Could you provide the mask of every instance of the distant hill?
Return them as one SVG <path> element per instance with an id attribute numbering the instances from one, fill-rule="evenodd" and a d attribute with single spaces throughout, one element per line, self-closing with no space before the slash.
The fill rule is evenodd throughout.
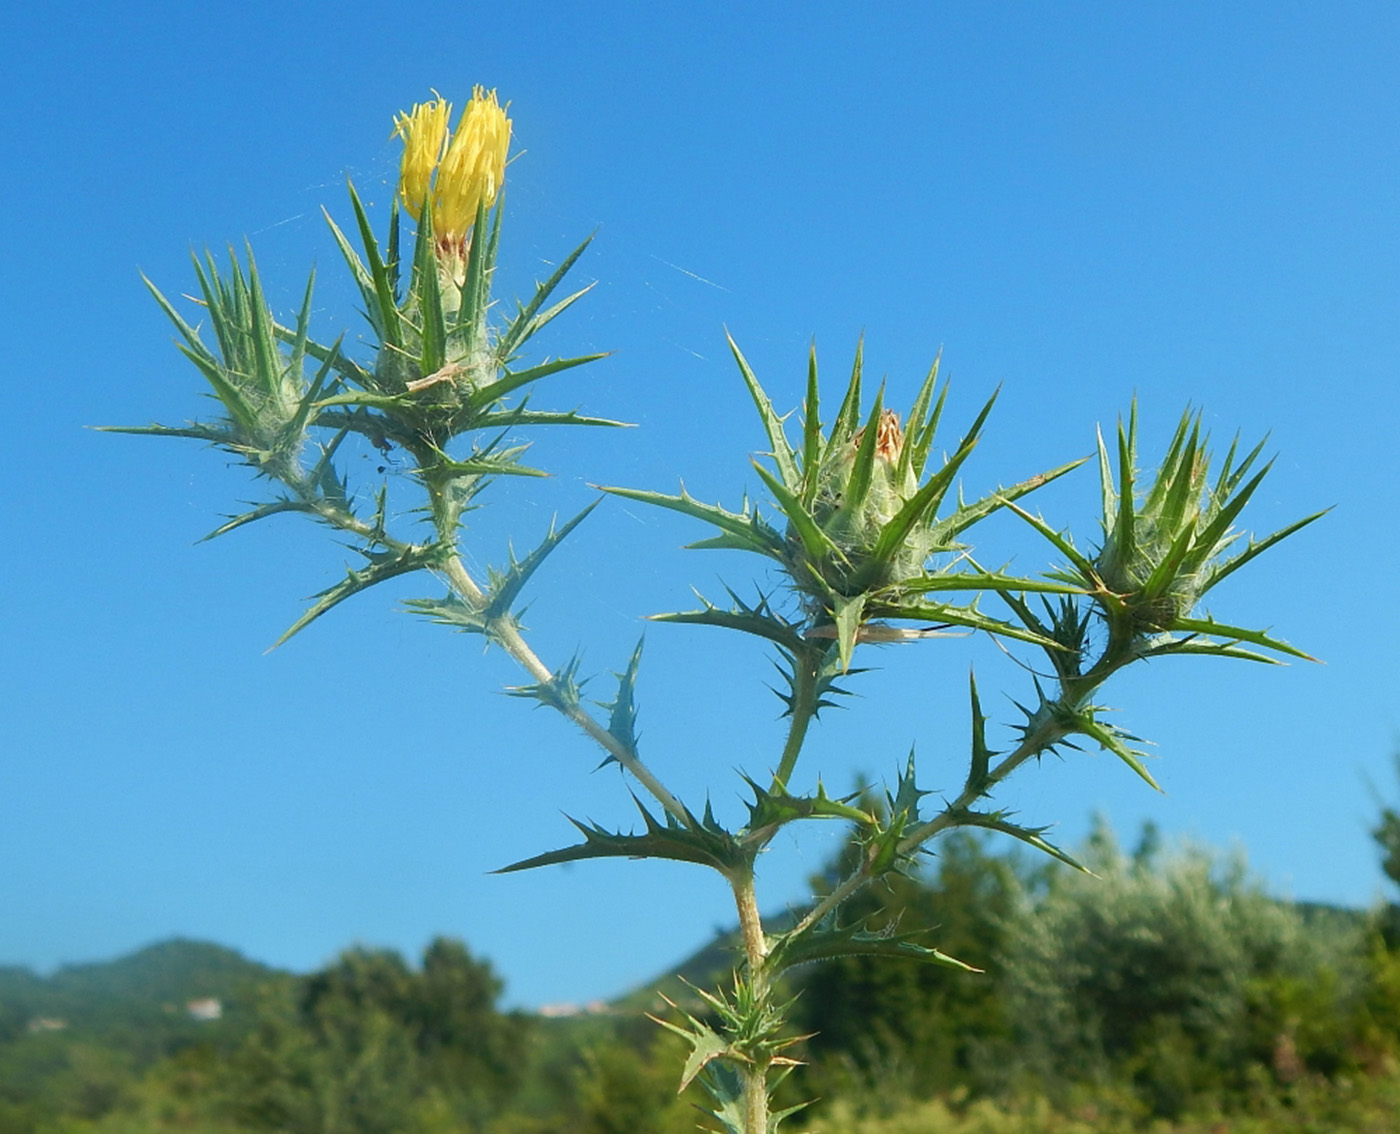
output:
<path id="1" fill-rule="evenodd" d="M 46 978 L 20 967 L 0 967 L 0 1042 L 39 1032 L 54 1032 L 107 1042 L 141 1035 L 143 1048 L 158 1049 L 196 1038 L 214 1040 L 240 1032 L 250 1024 L 258 991 L 274 981 L 293 979 L 291 975 L 250 960 L 233 950 L 209 942 L 175 939 L 151 945 L 114 961 L 64 966 Z"/>
<path id="2" fill-rule="evenodd" d="M 252 984 L 260 983 L 278 974 L 278 970 L 250 960 L 234 950 L 213 943 L 177 938 L 157 943 L 110 962 L 69 965 L 59 969 L 45 982 L 54 993 L 79 1000 L 182 1001 L 198 997 L 236 996 Z"/>

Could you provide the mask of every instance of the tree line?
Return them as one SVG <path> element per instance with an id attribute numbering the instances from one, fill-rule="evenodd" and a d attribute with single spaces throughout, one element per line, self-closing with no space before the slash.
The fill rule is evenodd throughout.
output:
<path id="1" fill-rule="evenodd" d="M 983 971 L 977 975 L 892 958 L 852 957 L 798 970 L 788 989 L 803 1062 L 781 1087 L 785 1101 L 818 1100 L 806 1125 L 838 1134 L 937 1134 L 974 1131 L 1376 1129 L 1400 1106 L 1400 937 L 1391 910 L 1349 911 L 1277 901 L 1251 879 L 1242 860 L 1187 847 L 1167 851 L 1151 827 L 1127 850 L 1101 822 L 1083 852 L 1094 877 L 1036 862 L 969 834 L 946 838 L 925 870 L 862 896 L 851 912 L 873 930 L 934 926 L 929 941 Z M 309 976 L 239 969 L 228 974 L 229 1012 L 216 1026 L 193 1025 L 151 997 L 161 958 L 87 1026 L 35 1031 L 25 1019 L 43 990 L 16 972 L 0 973 L 0 1134 L 130 1134 L 176 1130 L 205 1134 L 674 1134 L 695 1130 L 702 1117 L 675 1089 L 679 1042 L 630 1005 L 607 1015 L 556 1020 L 501 1009 L 502 983 L 490 964 L 456 940 L 438 939 L 412 964 L 395 951 L 355 948 Z M 1387 874 L 1400 883 L 1400 814 L 1386 808 L 1376 832 Z M 648 1008 L 664 1016 L 666 1003 L 646 996 Z M 69 980 L 70 1009 L 82 1005 Z"/>

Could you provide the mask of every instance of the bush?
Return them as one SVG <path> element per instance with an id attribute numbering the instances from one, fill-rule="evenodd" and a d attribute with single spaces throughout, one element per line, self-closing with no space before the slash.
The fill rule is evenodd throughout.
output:
<path id="1" fill-rule="evenodd" d="M 1200 850 L 1183 850 L 1158 866 L 1152 854 L 1126 857 L 1103 827 L 1093 838 L 1088 860 L 1098 879 L 1061 871 L 1038 903 L 1025 897 L 1004 927 L 1005 1004 L 1023 1045 L 1026 1070 L 1056 1092 L 1059 1084 L 1126 1081 L 1149 1114 L 1174 1117 L 1233 1092 L 1245 1092 L 1261 1074 L 1274 1085 L 1287 1085 L 1309 1075 L 1335 1074 L 1347 1060 L 1356 1008 L 1365 984 L 1359 923 L 1304 916 L 1297 908 L 1268 897 L 1248 876 L 1241 857 L 1222 862 Z"/>

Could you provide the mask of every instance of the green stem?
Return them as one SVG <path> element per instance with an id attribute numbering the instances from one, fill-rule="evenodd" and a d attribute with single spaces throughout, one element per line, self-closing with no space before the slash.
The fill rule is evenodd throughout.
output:
<path id="1" fill-rule="evenodd" d="M 773 791 L 787 790 L 789 781 L 802 748 L 809 727 L 816 714 L 818 694 L 819 672 L 826 650 L 807 649 L 794 656 L 793 698 L 790 707 L 791 722 L 787 738 L 773 782 Z"/>
<path id="2" fill-rule="evenodd" d="M 898 846 L 899 854 L 907 856 L 943 831 L 958 824 L 961 814 L 1029 759 L 1041 753 L 1063 736 L 1052 722 L 1045 722 L 993 768 L 983 783 L 969 786 L 935 818 L 915 828 Z M 865 861 L 816 905 L 790 932 L 794 938 L 809 930 L 873 880 L 869 862 Z"/>
<path id="3" fill-rule="evenodd" d="M 604 749 L 638 780 L 666 811 L 687 827 L 694 823 L 690 814 L 674 795 L 665 788 L 651 771 L 630 748 L 623 744 L 580 706 L 555 707 Z M 491 636 L 538 682 L 549 685 L 555 676 L 522 637 L 514 620 L 507 616 L 493 620 L 490 626 Z M 486 606 L 486 595 L 467 571 L 459 556 L 454 555 L 443 568 L 450 584 L 462 599 L 478 609 Z"/>
<path id="4" fill-rule="evenodd" d="M 768 1109 L 767 1066 L 743 1069 L 745 1134 L 768 1134 L 769 1114 Z"/>
<path id="5" fill-rule="evenodd" d="M 730 878 L 739 919 L 741 936 L 744 946 L 750 981 L 757 991 L 764 991 L 759 986 L 760 981 L 766 984 L 767 975 L 764 969 L 768 948 L 757 903 L 754 874 L 751 868 L 741 872 L 735 871 Z"/>
<path id="6" fill-rule="evenodd" d="M 581 707 L 573 706 L 559 710 L 604 749 L 638 780 L 666 811 L 687 827 L 694 823 L 689 812 L 630 748 L 620 742 Z M 396 551 L 403 551 L 413 546 L 395 539 L 328 501 L 304 477 L 287 475 L 281 479 L 313 508 L 319 518 L 337 528 Z M 523 639 L 514 620 L 507 616 L 493 621 L 490 628 L 492 635 L 523 668 L 542 684 L 551 683 L 554 675 Z M 486 605 L 486 595 L 466 569 L 459 555 L 454 554 L 442 568 L 451 586 L 464 601 L 479 609 Z M 440 538 L 455 537 L 455 525 L 447 519 L 448 503 L 445 492 L 429 490 L 430 501 Z"/>
<path id="7" fill-rule="evenodd" d="M 397 552 L 420 549 L 422 545 L 414 545 L 391 537 L 377 526 L 366 522 L 326 499 L 311 482 L 299 472 L 279 477 L 315 514 L 322 522 L 366 541 Z"/>
<path id="8" fill-rule="evenodd" d="M 753 872 L 751 868 L 730 875 L 747 963 L 747 977 L 754 1000 L 760 1000 L 768 993 L 769 977 L 767 966 L 768 945 L 757 903 Z M 769 1117 L 767 1080 L 769 1063 L 740 1066 L 743 1091 L 745 1134 L 768 1134 Z"/>

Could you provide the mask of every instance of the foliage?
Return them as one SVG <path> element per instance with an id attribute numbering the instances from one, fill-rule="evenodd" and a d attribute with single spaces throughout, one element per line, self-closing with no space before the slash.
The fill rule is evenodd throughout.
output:
<path id="1" fill-rule="evenodd" d="M 1381 1134 L 1392 1134 L 1400 1107 L 1400 1070 L 1393 1066 L 1372 1077 L 1338 1083 L 1323 1081 L 1303 1083 L 1283 1096 L 1260 1093 L 1246 1112 L 1204 1112 L 1174 1120 L 1161 1118 L 1145 1122 L 1106 1092 L 1095 1098 L 1084 1098 L 1068 1110 L 1056 1108 L 1043 1096 L 1029 1095 L 1009 1100 L 941 1098 L 901 1105 L 892 1116 L 862 1116 L 843 1106 L 832 1107 L 827 1130 L 844 1134 L 1143 1134 Z"/>
<path id="2" fill-rule="evenodd" d="M 820 1029 L 803 1054 L 808 1060 L 774 1094 L 779 1110 L 818 1097 L 812 1128 L 854 1134 L 1151 1131 L 1161 1134 L 1280 1130 L 1381 1131 L 1400 1098 L 1400 954 L 1390 950 L 1372 916 L 1278 903 L 1251 882 L 1241 862 L 1190 850 L 1162 854 L 1150 831 L 1128 856 L 1102 826 L 1080 854 L 1101 880 L 997 848 L 968 832 L 940 841 L 933 867 L 853 898 L 853 909 L 874 919 L 936 920 L 940 939 L 986 971 L 972 976 L 891 956 L 855 956 L 793 969 L 784 985 L 798 1030 Z M 648 1025 L 637 1008 L 569 1019 L 531 1020 L 498 1011 L 499 980 L 459 942 L 437 941 L 414 967 L 392 951 L 353 949 L 307 978 L 268 974 L 249 1027 L 234 1044 L 183 1043 L 146 1065 L 138 1026 L 93 1034 L 37 1033 L 0 1043 L 0 1130 L 7 1134 L 254 1134 L 258 1131 L 417 1131 L 433 1134 L 677 1134 L 695 1129 L 699 1085 L 677 1096 L 674 1069 L 688 1054 L 684 1041 Z M 84 969 L 88 994 L 136 985 L 149 957 Z M 839 879 L 862 847 L 855 837 L 825 874 Z M 193 950 L 217 958 L 226 952 L 183 943 L 164 953 L 177 964 Z M 722 954 L 710 948 L 689 971 L 698 979 L 713 971 Z M 696 996 L 689 1011 L 713 1030 L 722 1020 Z"/>
<path id="3" fill-rule="evenodd" d="M 1382 802 L 1379 823 L 1371 830 L 1372 837 L 1378 845 L 1382 853 L 1381 866 L 1383 871 L 1389 880 L 1400 887 L 1400 811 L 1394 806 Z M 1394 755 L 1394 764 L 1398 776 L 1400 776 L 1400 751 Z"/>
<path id="4" fill-rule="evenodd" d="M 1220 864 L 1204 852 L 1187 850 L 1154 869 L 1151 861 L 1122 855 L 1106 829 L 1100 829 L 1087 857 L 1098 878 L 1059 873 L 1041 901 L 1024 900 L 1007 919 L 1003 941 L 1006 1004 L 1027 1065 L 1053 1094 L 1058 1083 L 1124 1082 L 1148 1113 L 1176 1117 L 1207 1099 L 1245 1090 L 1252 1076 L 1263 1074 L 1284 1084 L 1310 1074 L 1334 1074 L 1347 1063 L 1348 1033 L 1364 980 L 1358 927 L 1316 920 L 1309 925 L 1297 910 L 1270 898 L 1248 879 L 1241 859 Z"/>
<path id="5" fill-rule="evenodd" d="M 163 1061 L 194 1050 L 227 1054 L 253 1026 L 257 990 L 276 983 L 280 975 L 225 948 L 205 943 L 175 940 L 148 947 L 112 963 L 65 966 L 44 979 L 22 969 L 0 972 L 0 1017 L 9 1024 L 0 1036 L 0 1131 L 23 1134 L 59 1117 L 96 1118 L 123 1103 L 137 1077 Z M 185 1009 L 190 1000 L 216 998 L 224 1011 L 218 1020 L 197 1020 Z"/>
<path id="6" fill-rule="evenodd" d="M 257 1032 L 232 1059 L 226 1110 L 237 1122 L 251 1128 L 311 1134 L 330 1130 L 352 1134 L 442 1128 L 479 1129 L 515 1089 L 527 1023 L 521 1016 L 499 1014 L 494 1006 L 501 987 L 488 964 L 475 960 L 460 943 L 439 939 L 429 946 L 417 971 L 393 951 L 348 950 L 330 967 L 301 981 L 293 996 L 276 997 L 264 1006 Z"/>
<path id="7" fill-rule="evenodd" d="M 1024 886 L 1034 885 L 1027 864 L 1014 856 L 989 854 L 985 838 L 959 831 L 940 842 L 933 867 L 916 875 L 889 878 L 881 895 L 868 890 L 851 901 L 852 917 L 870 917 L 874 926 L 933 926 L 941 946 L 986 971 L 971 976 L 939 966 L 911 965 L 898 959 L 870 956 L 844 957 L 797 971 L 792 980 L 799 993 L 794 1014 L 794 1027 L 813 1036 L 806 1049 L 812 1065 L 798 1074 L 809 1096 L 831 1099 L 861 1094 L 873 1098 L 925 1097 L 975 1085 L 986 1061 L 1004 1055 L 1012 1033 L 996 969 L 1005 922 Z"/>

